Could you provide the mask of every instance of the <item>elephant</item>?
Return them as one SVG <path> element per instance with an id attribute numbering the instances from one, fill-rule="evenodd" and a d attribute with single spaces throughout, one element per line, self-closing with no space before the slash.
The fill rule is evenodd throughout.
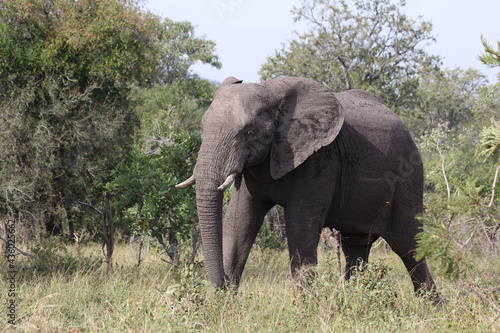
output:
<path id="1" fill-rule="evenodd" d="M 182 188 L 196 183 L 196 200 L 207 274 L 211 283 L 219 288 L 238 287 L 250 251 L 267 212 L 275 205 L 283 206 L 285 213 L 285 225 L 292 277 L 303 267 L 314 267 L 317 263 L 317 249 L 321 231 L 325 226 L 340 231 L 342 248 L 346 259 L 345 278 L 349 278 L 360 262 L 367 262 L 371 246 L 381 236 L 402 260 L 411 277 L 415 292 L 426 291 L 435 292 L 436 287 L 425 260 L 418 261 L 413 257 L 416 246 L 415 235 L 421 231 L 422 225 L 416 217 L 423 210 L 423 168 L 420 154 L 405 125 L 376 95 L 362 90 L 350 90 L 334 94 L 324 85 L 306 78 L 292 77 L 277 78 L 259 83 L 246 83 L 229 76 L 216 91 L 212 102 L 202 118 L 202 142 L 192 176 L 176 187 Z M 234 181 L 234 188 L 223 221 L 223 193 Z"/>

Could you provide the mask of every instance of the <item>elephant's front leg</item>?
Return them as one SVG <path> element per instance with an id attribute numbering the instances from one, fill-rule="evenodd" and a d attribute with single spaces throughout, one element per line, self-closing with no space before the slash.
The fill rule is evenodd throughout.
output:
<path id="1" fill-rule="evenodd" d="M 287 236 L 292 278 L 296 279 L 301 268 L 307 269 L 304 273 L 309 277 L 313 277 L 315 274 L 314 270 L 317 263 L 317 248 L 323 223 L 320 216 L 312 216 L 307 209 L 285 209 L 286 231 Z"/>
<path id="2" fill-rule="evenodd" d="M 335 177 L 329 177 L 327 174 L 328 169 L 322 169 L 319 176 L 314 177 L 319 170 L 313 160 L 304 164 L 294 175 L 293 181 L 286 190 L 287 196 L 285 211 L 286 232 L 288 243 L 292 277 L 295 278 L 301 267 L 308 266 L 312 269 L 307 269 L 306 275 L 311 276 L 315 275 L 315 266 L 317 263 L 317 249 L 320 236 L 322 230 L 331 204 L 335 187 Z"/>
<path id="3" fill-rule="evenodd" d="M 260 202 L 254 199 L 249 192 L 244 180 L 237 179 L 232 196 L 230 200 L 228 208 L 224 218 L 223 229 L 223 243 L 224 269 L 225 273 L 229 278 L 230 282 L 234 287 L 238 286 L 245 265 L 249 255 L 250 251 L 267 212 L 272 208 L 273 204 Z"/>
<path id="4" fill-rule="evenodd" d="M 296 278 L 299 271 L 302 267 L 309 267 L 305 273 L 309 278 L 315 275 L 315 266 L 317 263 L 317 248 L 321 232 L 325 222 L 329 202 L 332 196 L 323 192 L 322 197 L 308 193 L 310 195 L 300 195 L 294 200 L 288 202 L 285 212 L 286 228 L 291 268 L 292 278 Z"/>

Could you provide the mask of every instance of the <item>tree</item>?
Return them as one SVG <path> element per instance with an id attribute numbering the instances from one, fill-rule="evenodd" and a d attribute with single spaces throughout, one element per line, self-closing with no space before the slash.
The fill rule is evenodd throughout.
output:
<path id="1" fill-rule="evenodd" d="M 219 60 L 217 55 L 215 55 L 215 43 L 204 38 L 196 38 L 194 32 L 194 26 L 189 22 L 175 22 L 166 18 L 163 22 L 163 30 L 162 34 L 163 46 L 159 73 L 157 78 L 160 83 L 172 84 L 176 80 L 185 80 L 194 76 L 189 70 L 192 65 L 198 61 L 208 64 L 216 68 L 220 69 L 222 65 Z"/>
<path id="2" fill-rule="evenodd" d="M 179 240 L 192 240 L 193 248 L 189 262 L 193 260 L 199 245 L 199 233 L 196 222 L 197 218 L 194 191 L 193 187 L 185 191 L 176 190 L 175 185 L 190 176 L 196 161 L 196 154 L 201 143 L 201 137 L 196 134 L 192 135 L 179 131 L 171 131 L 167 137 L 162 138 L 162 143 L 156 151 L 148 153 L 136 151 L 132 154 L 130 161 L 118 164 L 111 174 L 114 179 L 105 185 L 108 192 L 113 193 L 114 197 L 113 205 L 116 210 L 118 220 L 126 223 L 129 231 L 134 234 L 139 234 L 143 231 L 150 231 L 152 236 L 157 239 L 171 259 L 173 265 L 178 265 L 180 260 L 179 245 Z"/>
<path id="3" fill-rule="evenodd" d="M 472 68 L 467 69 L 455 68 L 434 71 L 419 77 L 418 91 L 416 93 L 414 103 L 408 103 L 401 108 L 405 111 L 402 112 L 405 122 L 415 135 L 421 135 L 426 131 L 436 128 L 441 124 L 447 124 L 449 129 L 456 129 L 473 121 L 476 122 L 482 117 L 482 109 L 479 105 L 480 97 L 482 90 L 486 85 L 487 81 L 486 77 L 477 70 Z"/>
<path id="4" fill-rule="evenodd" d="M 3 214 L 24 214 L 24 220 L 41 221 L 49 233 L 61 234 L 63 224 L 68 223 L 72 235 L 75 200 L 86 198 L 108 168 L 117 163 L 131 141 L 130 136 L 136 121 L 126 97 L 131 83 L 143 84 L 150 81 L 155 64 L 155 56 L 158 52 L 155 34 L 158 19 L 149 13 L 142 13 L 132 0 L 107 1 L 36 0 L 4 1 L 0 4 L 0 77 L 2 156 L 1 166 L 2 192 L 0 199 Z"/>
<path id="5" fill-rule="evenodd" d="M 1 92 L 11 91 L 13 87 L 23 88 L 34 82 L 44 82 L 47 77 L 57 75 L 63 82 L 75 84 L 80 90 L 99 82 L 100 90 L 93 91 L 95 97 L 99 92 L 102 98 L 109 98 L 109 94 L 118 94 L 131 81 L 144 84 L 150 81 L 158 61 L 159 46 L 157 32 L 160 27 L 159 18 L 150 13 L 141 11 L 135 0 L 116 0 L 112 1 L 96 0 L 71 1 L 67 0 L 34 1 L 24 0 L 17 1 L 7 0 L 0 4 L 2 37 L 0 41 L 2 60 L 0 66 Z"/>
<path id="6" fill-rule="evenodd" d="M 153 143 L 161 142 L 161 134 L 171 132 L 169 128 L 174 127 L 178 130 L 184 130 L 190 132 L 200 129 L 201 117 L 210 104 L 217 87 L 214 83 L 195 78 L 183 80 L 177 79 L 167 85 L 156 85 L 148 89 L 140 89 L 134 92 L 132 97 L 136 106 L 135 111 L 139 118 L 141 126 L 136 135 L 136 140 L 140 141 L 141 150 L 146 151 L 158 146 Z"/>
<path id="7" fill-rule="evenodd" d="M 486 115 L 489 116 L 485 118 L 489 118 L 493 115 L 498 115 L 500 112 L 500 82 L 495 84 L 482 87 L 480 90 L 478 101 L 478 109 Z"/>
<path id="8" fill-rule="evenodd" d="M 149 87 L 158 82 L 175 81 L 177 74 L 184 80 L 189 74 L 189 65 L 198 60 L 218 64 L 213 42 L 194 38 L 192 29 L 176 29 L 190 25 L 161 19 L 149 12 L 142 10 L 136 0 L 5 0 L 0 2 L 0 157 L 0 214 L 9 216 L 22 215 L 28 226 L 42 224 L 49 233 L 59 234 L 67 224 L 71 237 L 74 227 L 73 222 L 83 215 L 77 200 L 102 203 L 103 181 L 115 165 L 130 155 L 135 133 L 140 123 L 130 96 L 133 89 Z M 178 70 L 166 71 L 167 65 Z"/>
<path id="9" fill-rule="evenodd" d="M 178 265 L 183 252 L 183 263 L 193 261 L 200 242 L 199 233 L 196 223 L 196 213 L 194 190 L 180 191 L 173 186 L 191 175 L 201 141 L 200 136 L 197 132 L 202 114 L 208 106 L 216 89 L 215 84 L 195 78 L 184 80 L 175 79 L 171 84 L 163 86 L 156 85 L 152 88 L 137 90 L 132 97 L 136 106 L 135 111 L 139 118 L 140 126 L 137 130 L 132 155 L 114 168 L 105 187 L 108 193 L 113 193 L 113 205 L 116 209 L 118 218 L 126 225 L 126 232 L 135 235 L 150 234 L 158 240 L 174 265 Z M 186 258 L 186 251 L 181 251 L 182 244 L 191 241 L 192 247 L 191 255 Z"/>
<path id="10" fill-rule="evenodd" d="M 414 98 L 418 85 L 418 76 L 436 69 L 440 58 L 426 54 L 424 47 L 435 39 L 431 35 L 431 23 L 419 19 L 414 20 L 401 13 L 400 8 L 406 4 L 402 0 L 393 5 L 390 0 L 357 0 L 350 3 L 344 0 L 304 0 L 299 8 L 294 7 L 295 20 L 306 20 L 312 27 L 310 31 L 301 35 L 272 56 L 268 57 L 267 61 L 261 68 L 260 73 L 262 80 L 280 76 L 304 76 L 323 83 L 334 91 L 340 91 L 357 88 L 367 90 L 376 93 L 390 106 L 396 109 Z"/>

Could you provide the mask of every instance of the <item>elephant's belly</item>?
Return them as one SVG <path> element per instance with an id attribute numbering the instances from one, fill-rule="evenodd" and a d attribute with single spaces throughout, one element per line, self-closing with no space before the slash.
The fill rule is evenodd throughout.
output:
<path id="1" fill-rule="evenodd" d="M 332 227 L 340 231 L 358 233 L 372 233 L 379 234 L 377 230 L 382 230 L 389 220 L 392 204 L 393 190 L 385 179 L 377 178 L 366 178 L 360 180 L 357 186 L 349 188 L 335 195 L 330 212 L 326 220 L 326 226 Z"/>

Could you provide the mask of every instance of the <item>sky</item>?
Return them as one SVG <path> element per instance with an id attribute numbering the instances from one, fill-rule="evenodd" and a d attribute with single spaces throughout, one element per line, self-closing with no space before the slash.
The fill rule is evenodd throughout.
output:
<path id="1" fill-rule="evenodd" d="M 222 63 L 222 69 L 215 69 L 207 65 L 197 64 L 192 67 L 193 71 L 202 77 L 211 80 L 221 82 L 228 76 L 233 76 L 248 82 L 260 82 L 258 72 L 267 57 L 273 55 L 277 49 L 281 49 L 283 44 L 295 39 L 295 31 L 301 32 L 308 31 L 306 22 L 294 22 L 291 8 L 301 5 L 299 0 L 147 0 L 146 8 L 156 14 L 178 21 L 189 21 L 196 26 L 195 37 L 204 36 L 217 44 L 216 52 Z M 489 69 L 476 58 L 485 51 L 480 39 L 482 32 L 488 41 L 495 46 L 500 39 L 500 0 L 406 0 L 406 6 L 402 9 L 408 16 L 415 19 L 419 16 L 433 24 L 432 34 L 436 37 L 436 42 L 427 47 L 428 53 L 443 57 L 443 67 L 450 68 L 459 67 L 466 68 L 473 67 L 485 74 L 491 83 L 496 83 L 499 69 Z"/>

